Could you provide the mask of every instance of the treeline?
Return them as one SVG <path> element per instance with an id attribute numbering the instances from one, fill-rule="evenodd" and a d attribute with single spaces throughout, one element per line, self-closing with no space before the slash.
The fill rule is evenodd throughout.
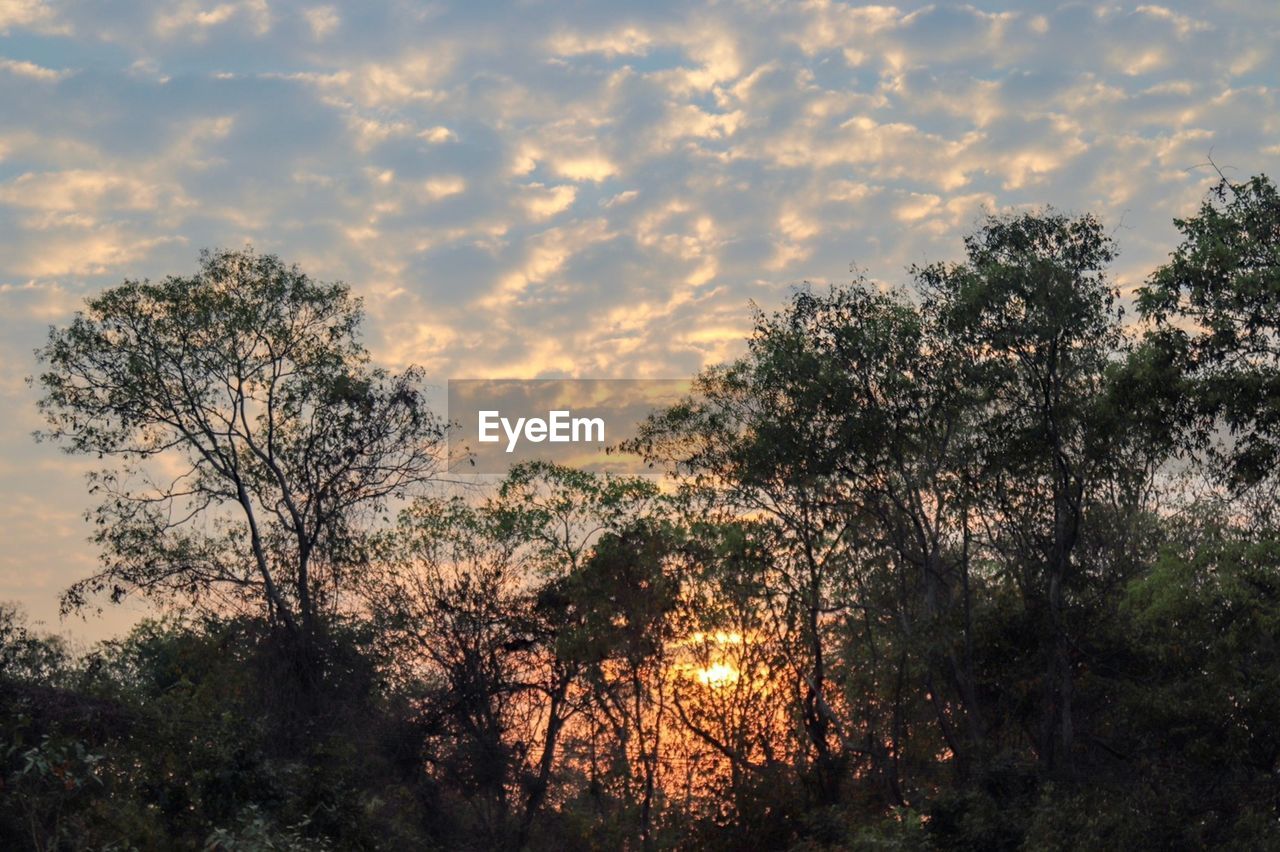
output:
<path id="1" fill-rule="evenodd" d="M 1046 211 L 988 218 L 966 241 L 961 261 L 913 267 L 901 291 L 868 283 L 797 291 L 778 312 L 759 312 L 743 358 L 703 370 L 686 400 L 649 418 L 629 446 L 665 478 L 599 476 L 548 464 L 520 464 L 496 487 L 449 495 L 436 467 L 445 426 L 422 405 L 420 373 L 378 370 L 359 341 L 360 306 L 347 290 L 250 251 L 205 254 L 196 276 L 127 282 L 96 297 L 38 353 L 46 437 L 108 461 L 92 482 L 101 569 L 66 592 L 67 610 L 141 593 L 174 613 L 81 654 L 30 630 L 13 609 L 0 614 L 0 737 L 4 737 L 0 846 L 41 849 L 1083 849 L 1280 848 L 1280 536 L 1275 487 L 1280 444 L 1280 195 L 1268 178 L 1221 182 L 1179 229 L 1180 243 L 1138 291 L 1123 298 L 1106 275 L 1116 247 L 1096 218 Z"/>

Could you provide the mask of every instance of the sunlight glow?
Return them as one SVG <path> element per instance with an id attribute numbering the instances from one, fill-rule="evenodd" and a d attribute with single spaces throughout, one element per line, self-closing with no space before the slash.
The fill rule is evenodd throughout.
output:
<path id="1" fill-rule="evenodd" d="M 732 666 L 724 663 L 715 663 L 708 667 L 696 669 L 696 675 L 700 683 L 714 689 L 722 688 L 736 683 L 739 678 L 739 671 Z"/>

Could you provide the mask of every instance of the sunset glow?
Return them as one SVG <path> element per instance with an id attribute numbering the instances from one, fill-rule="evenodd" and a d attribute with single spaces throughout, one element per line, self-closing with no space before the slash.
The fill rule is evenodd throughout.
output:
<path id="1" fill-rule="evenodd" d="M 739 673 L 737 669 L 727 663 L 715 663 L 708 667 L 696 669 L 696 676 L 699 682 L 714 689 L 729 686 L 739 681 Z"/>

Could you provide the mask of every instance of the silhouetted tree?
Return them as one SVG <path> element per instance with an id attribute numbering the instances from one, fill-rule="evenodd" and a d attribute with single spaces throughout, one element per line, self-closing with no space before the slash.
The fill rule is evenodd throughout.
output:
<path id="1" fill-rule="evenodd" d="M 71 586 L 63 605 L 78 608 L 92 593 L 107 592 L 115 602 L 135 589 L 168 600 L 238 602 L 261 610 L 290 633 L 309 642 L 320 614 L 335 606 L 360 564 L 369 521 L 391 497 L 401 496 L 434 474 L 442 425 L 423 405 L 416 368 L 395 376 L 373 366 L 357 335 L 362 310 L 345 285 L 319 283 L 275 257 L 246 250 L 203 253 L 197 274 L 154 281 L 127 281 L 92 298 L 67 328 L 53 329 L 38 356 L 45 369 L 35 381 L 43 393 L 40 405 L 50 427 L 42 436 L 63 442 L 68 451 L 110 459 L 112 465 L 91 478 L 92 491 L 102 497 L 92 515 L 104 565 L 100 572 Z"/>

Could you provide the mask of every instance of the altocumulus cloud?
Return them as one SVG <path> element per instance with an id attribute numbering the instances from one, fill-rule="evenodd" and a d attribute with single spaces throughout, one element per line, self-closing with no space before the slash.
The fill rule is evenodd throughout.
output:
<path id="1" fill-rule="evenodd" d="M 1162 257 L 1174 238 L 1170 220 L 1197 202 L 1211 173 L 1195 167 L 1207 157 L 1247 172 L 1280 170 L 1280 114 L 1276 100 L 1280 12 L 1270 0 L 1158 4 L 1012 3 L 865 6 L 832 2 L 604 3 L 587 4 L 199 2 L 115 3 L 0 0 L 0 391 L 9 416 L 0 435 L 0 483 L 9 505 L 57 507 L 58 521 L 10 525 L 0 565 L 0 598 L 17 596 L 48 618 L 54 589 L 81 572 L 88 554 L 61 509 L 85 503 L 75 470 L 28 439 L 36 420 L 22 378 L 47 323 L 64 321 L 84 295 L 120 279 L 190 270 L 198 247 L 255 244 L 324 277 L 347 279 L 367 299 L 370 345 L 387 364 L 423 363 L 435 377 L 675 377 L 736 352 L 749 323 L 748 301 L 771 305 L 793 282 L 846 279 L 851 262 L 881 281 L 900 281 L 911 262 L 950 257 L 981 211 L 1042 204 L 1096 212 L 1116 227 L 1123 250 L 1117 276 L 1131 287 Z"/>

